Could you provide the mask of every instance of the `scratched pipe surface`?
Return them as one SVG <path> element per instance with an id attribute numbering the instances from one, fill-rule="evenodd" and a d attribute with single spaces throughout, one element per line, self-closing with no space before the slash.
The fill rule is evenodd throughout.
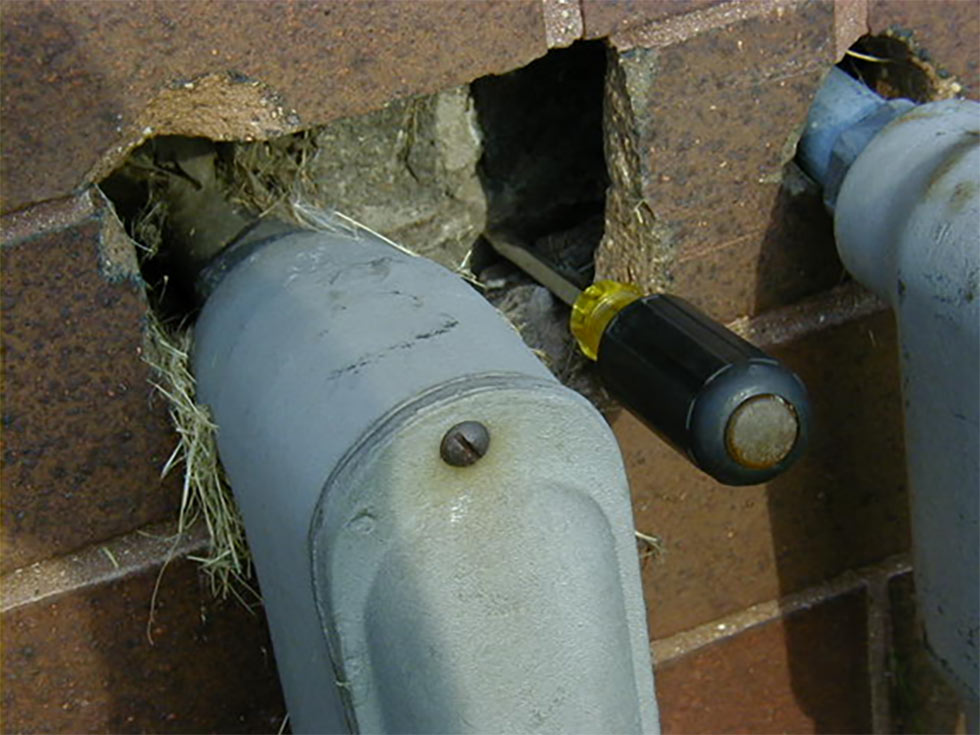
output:
<path id="1" fill-rule="evenodd" d="M 468 283 L 430 261 L 405 255 L 368 232 L 338 231 L 281 233 L 240 246 L 206 283 L 209 295 L 196 327 L 194 366 L 201 400 L 210 405 L 217 423 L 219 451 L 246 523 L 294 732 L 659 732 L 628 486 L 615 438 L 592 404 L 555 381 L 511 327 Z M 489 448 L 472 466 L 452 467 L 439 456 L 442 436 L 461 421 L 479 421 L 489 429 Z"/>
<path id="2" fill-rule="evenodd" d="M 817 139 L 801 141 L 802 162 L 823 185 L 835 186 L 831 169 L 838 167 L 839 192 L 835 205 L 835 231 L 840 258 L 856 279 L 894 307 L 899 328 L 916 587 L 930 653 L 966 699 L 969 730 L 978 731 L 978 607 L 980 474 L 977 467 L 980 450 L 980 224 L 980 105 L 973 101 L 949 100 L 909 108 L 873 131 L 849 135 L 847 124 L 857 127 L 875 115 L 875 104 L 855 81 L 835 70 L 814 106 L 809 127 Z M 835 104 L 860 107 L 856 114 L 832 110 Z M 832 142 L 826 130 L 842 121 Z"/>

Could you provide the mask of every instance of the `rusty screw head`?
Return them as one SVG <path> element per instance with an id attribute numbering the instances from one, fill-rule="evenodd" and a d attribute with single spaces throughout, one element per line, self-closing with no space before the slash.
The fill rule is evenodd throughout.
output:
<path id="1" fill-rule="evenodd" d="M 731 415 L 726 430 L 726 442 L 729 455 L 742 466 L 753 469 L 768 469 L 775 466 L 789 455 L 796 443 L 799 433 L 799 421 L 794 407 L 782 397 L 772 394 L 764 394 L 752 397 L 742 403 Z"/>
<path id="2" fill-rule="evenodd" d="M 464 421 L 450 428 L 443 437 L 440 447 L 440 455 L 447 464 L 457 467 L 463 467 L 472 465 L 485 455 L 488 449 L 490 441 L 490 433 L 482 423 L 475 421 Z"/>

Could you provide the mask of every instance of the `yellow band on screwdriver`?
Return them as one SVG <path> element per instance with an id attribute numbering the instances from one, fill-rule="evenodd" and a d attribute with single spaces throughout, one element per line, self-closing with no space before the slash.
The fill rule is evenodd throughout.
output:
<path id="1" fill-rule="evenodd" d="M 596 360 L 602 334 L 609 323 L 624 307 L 642 297 L 643 293 L 635 286 L 610 280 L 599 280 L 580 293 L 573 306 L 570 321 L 570 330 L 575 337 L 582 352 L 590 359 Z"/>

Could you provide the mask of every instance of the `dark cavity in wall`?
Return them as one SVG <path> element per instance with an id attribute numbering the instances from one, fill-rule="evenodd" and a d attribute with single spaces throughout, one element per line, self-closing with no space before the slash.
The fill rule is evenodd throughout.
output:
<path id="1" fill-rule="evenodd" d="M 895 29 L 879 35 L 864 35 L 849 50 L 838 66 L 886 99 L 903 98 L 922 103 L 952 97 L 961 91 L 960 85 L 944 70 L 935 65 L 929 53 L 918 45 L 912 33 Z"/>
<path id="2" fill-rule="evenodd" d="M 215 212 L 197 202 L 223 202 L 229 198 L 229 188 L 224 175 L 230 144 L 216 143 L 208 139 L 177 136 L 162 136 L 151 139 L 136 149 L 122 165 L 98 185 L 113 203 L 117 213 L 137 247 L 137 254 L 150 305 L 165 322 L 181 322 L 195 313 L 197 305 L 193 289 L 194 276 L 200 264 L 215 254 L 197 252 L 189 243 L 200 249 L 200 241 L 221 243 L 242 229 L 249 219 L 238 212 L 242 209 L 229 204 Z M 187 237 L 188 232 L 195 233 L 196 237 Z"/>
<path id="3" fill-rule="evenodd" d="M 606 46 L 597 40 L 553 51 L 522 69 L 428 96 L 394 101 L 371 113 L 269 141 L 217 143 L 203 138 L 158 137 L 146 142 L 114 173 L 100 183 L 140 249 L 141 269 L 151 305 L 165 324 L 188 324 L 198 308 L 191 287 L 195 267 L 187 267 L 188 240 L 219 245 L 237 232 L 236 218 L 184 206 L 204 189 L 220 192 L 239 212 L 266 213 L 290 221 L 282 205 L 295 197 L 311 205 L 349 215 L 411 249 L 452 268 L 473 248 L 470 264 L 481 280 L 483 293 L 516 324 L 527 341 L 561 379 L 573 384 L 592 381 L 567 331 L 568 308 L 492 251 L 479 235 L 488 229 L 505 230 L 580 287 L 592 282 L 594 252 L 603 235 L 607 178 L 602 129 Z M 453 237 L 438 239 L 449 229 Z M 574 386 L 593 394 L 585 384 Z"/>
<path id="4" fill-rule="evenodd" d="M 508 74 L 481 78 L 472 83 L 472 92 L 483 137 L 483 156 L 478 169 L 488 200 L 488 228 L 507 231 L 561 265 L 577 268 L 586 281 L 591 279 L 592 255 L 602 236 L 607 177 L 602 135 L 602 104 L 607 49 L 601 41 L 577 43 L 566 49 L 555 49 L 539 60 Z M 478 268 L 487 255 L 478 249 L 474 264 Z"/>
<path id="5" fill-rule="evenodd" d="M 484 151 L 477 169 L 487 200 L 487 229 L 505 234 L 511 243 L 529 249 L 552 270 L 582 288 L 593 281 L 595 251 L 603 236 L 606 189 L 609 183 L 604 152 L 603 107 L 607 49 L 601 41 L 577 43 L 565 49 L 556 49 L 529 65 L 508 74 L 481 78 L 470 84 Z M 569 308 L 524 273 L 498 255 L 485 240 L 479 240 L 472 250 L 469 264 L 483 286 L 485 297 L 510 319 L 524 339 L 561 381 L 583 394 L 603 409 L 611 406 L 592 365 L 580 354 L 568 330 Z"/>

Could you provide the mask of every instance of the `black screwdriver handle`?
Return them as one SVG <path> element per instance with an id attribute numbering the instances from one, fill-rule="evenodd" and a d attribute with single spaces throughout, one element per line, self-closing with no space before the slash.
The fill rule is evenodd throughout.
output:
<path id="1" fill-rule="evenodd" d="M 719 482 L 731 485 L 760 484 L 784 471 L 799 458 L 806 446 L 810 416 L 809 398 L 801 380 L 789 369 L 677 296 L 658 294 L 637 299 L 619 310 L 603 331 L 599 342 L 597 363 L 606 388 L 653 429 Z"/>

